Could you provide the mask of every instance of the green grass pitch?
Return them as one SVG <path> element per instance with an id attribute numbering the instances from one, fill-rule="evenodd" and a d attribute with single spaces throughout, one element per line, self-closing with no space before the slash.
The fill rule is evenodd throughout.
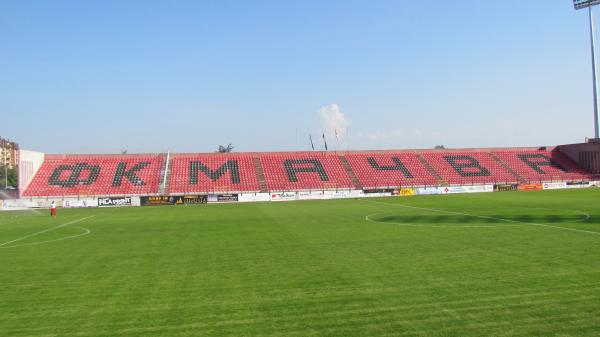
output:
<path id="1" fill-rule="evenodd" d="M 600 189 L 574 190 L 404 197 L 371 199 L 131 208 L 59 210 L 59 216 L 51 219 L 46 212 L 0 212 L 0 337 L 102 336 L 362 336 L 600 336 Z"/>

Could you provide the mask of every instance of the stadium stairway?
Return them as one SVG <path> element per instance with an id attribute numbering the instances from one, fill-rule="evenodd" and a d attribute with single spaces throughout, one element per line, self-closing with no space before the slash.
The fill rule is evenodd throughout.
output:
<path id="1" fill-rule="evenodd" d="M 487 153 L 496 161 L 503 167 L 513 175 L 517 178 L 518 182 L 525 182 L 525 179 L 521 176 L 514 170 L 498 157 L 493 153 L 491 151 Z"/>
<path id="2" fill-rule="evenodd" d="M 165 157 L 164 161 L 164 165 L 161 171 L 160 180 L 159 190 L 159 194 L 166 194 L 166 193 L 169 189 L 170 178 L 171 159 L 169 154 L 160 154 Z"/>
<path id="3" fill-rule="evenodd" d="M 353 170 L 346 157 L 342 155 L 339 155 L 339 158 L 343 166 L 351 180 L 357 190 L 361 190 L 364 188 L 363 187 Z"/>
<path id="4" fill-rule="evenodd" d="M 264 174 L 264 170 L 261 161 L 259 157 L 253 157 L 252 160 L 256 171 L 256 175 L 259 183 L 260 192 L 264 193 L 268 192 Z"/>
<path id="5" fill-rule="evenodd" d="M 430 164 L 422 155 L 421 153 L 416 152 L 417 156 L 419 160 L 427 169 L 438 181 L 441 187 L 442 186 L 448 186 L 448 182 L 440 176 L 440 175 Z"/>

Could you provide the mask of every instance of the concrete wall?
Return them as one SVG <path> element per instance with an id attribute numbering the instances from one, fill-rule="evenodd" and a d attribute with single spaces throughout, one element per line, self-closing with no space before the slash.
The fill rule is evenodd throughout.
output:
<path id="1" fill-rule="evenodd" d="M 20 150 L 19 161 L 19 193 L 21 194 L 26 189 L 37 172 L 43 163 L 45 157 L 44 153 L 24 150 Z"/>
<path id="2" fill-rule="evenodd" d="M 562 145 L 556 148 L 561 152 L 565 154 L 580 165 L 588 170 L 593 173 L 600 174 L 600 143 L 582 143 L 580 144 L 576 144 Z"/>

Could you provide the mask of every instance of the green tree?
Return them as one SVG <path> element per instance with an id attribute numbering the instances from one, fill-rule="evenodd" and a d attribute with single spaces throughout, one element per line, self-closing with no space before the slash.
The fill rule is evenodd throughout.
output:
<path id="1" fill-rule="evenodd" d="M 233 146 L 230 142 L 227 146 L 219 145 L 218 151 L 216 152 L 223 153 L 228 153 L 232 152 L 234 147 Z"/>
<path id="2" fill-rule="evenodd" d="M 15 187 L 17 187 L 18 181 L 17 169 L 15 168 L 10 168 L 6 169 L 4 165 L 0 165 L 0 189 L 6 189 L 6 185 L 5 184 L 6 180 L 8 180 L 8 186 Z M 5 178 L 5 173 L 7 173 L 7 175 L 8 179 Z"/>

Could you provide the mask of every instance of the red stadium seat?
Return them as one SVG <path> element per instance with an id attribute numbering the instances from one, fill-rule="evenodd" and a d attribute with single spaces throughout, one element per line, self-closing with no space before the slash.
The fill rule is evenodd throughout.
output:
<path id="1" fill-rule="evenodd" d="M 169 192 L 176 194 L 222 192 L 256 192 L 260 190 L 255 168 L 252 160 L 252 156 L 247 154 L 181 154 L 172 156 L 170 177 Z"/>
<path id="2" fill-rule="evenodd" d="M 268 189 L 274 191 L 297 190 L 355 188 L 338 155 L 326 153 L 304 152 L 292 152 L 290 153 L 265 153 L 260 156 Z"/>
<path id="3" fill-rule="evenodd" d="M 145 195 L 158 193 L 162 166 L 164 161 L 164 155 L 80 155 L 48 156 L 28 187 L 23 193 L 23 196 L 82 196 L 91 195 L 95 196 L 102 195 Z"/>
<path id="4" fill-rule="evenodd" d="M 407 186 L 415 186 L 438 185 L 439 181 L 424 165 L 419 159 L 417 154 L 412 152 L 402 152 L 383 151 L 379 152 L 349 152 L 345 156 L 351 166 L 354 173 L 364 188 L 370 188 L 387 187 L 391 188 Z"/>
<path id="5" fill-rule="evenodd" d="M 518 182 L 518 178 L 505 168 L 486 151 L 456 151 L 436 150 L 421 153 L 428 162 L 448 184 L 475 184 L 510 183 Z"/>
<path id="6" fill-rule="evenodd" d="M 533 182 L 537 182 L 563 180 L 586 180 L 593 179 L 594 175 L 586 171 L 565 155 L 553 149 L 544 148 L 542 149 L 514 149 L 498 150 L 492 151 L 495 155 L 517 173 L 524 181 Z"/>
<path id="7" fill-rule="evenodd" d="M 413 151 L 352 151 L 341 153 L 302 152 L 203 154 L 176 154 L 171 156 L 168 173 L 162 172 L 165 167 L 165 154 L 121 155 L 47 155 L 42 165 L 21 196 L 28 197 L 93 196 L 124 195 L 154 195 L 159 193 L 190 194 L 311 190 L 367 188 L 396 188 L 408 186 L 427 186 L 445 184 L 481 184 L 552 181 L 561 180 L 592 180 L 596 177 L 579 166 L 565 155 L 552 148 L 533 149 L 517 148 L 513 149 L 434 150 L 417 152 Z M 160 189 L 161 179 L 166 174 L 169 183 L 166 192 Z"/>

